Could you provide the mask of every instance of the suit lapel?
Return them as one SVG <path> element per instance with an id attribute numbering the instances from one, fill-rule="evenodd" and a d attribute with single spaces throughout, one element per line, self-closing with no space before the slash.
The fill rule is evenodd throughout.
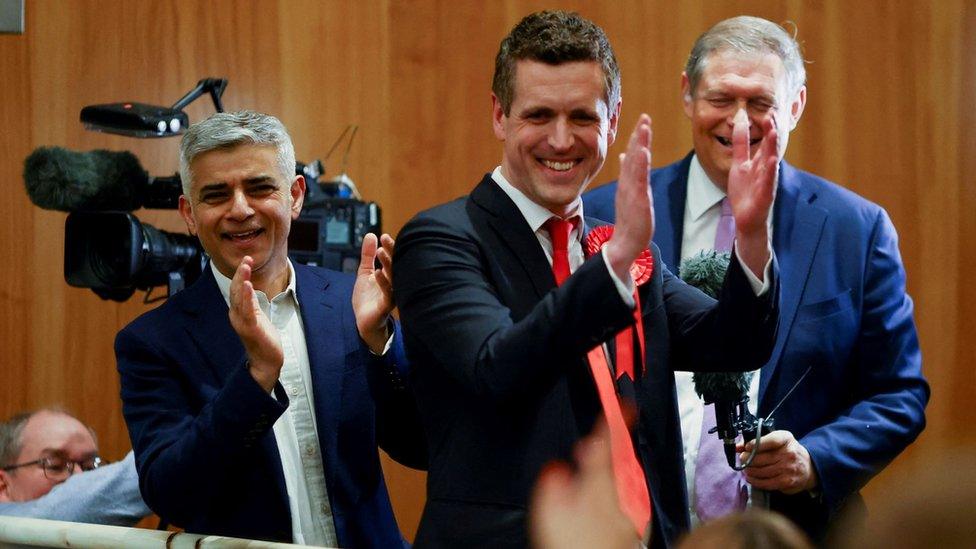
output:
<path id="1" fill-rule="evenodd" d="M 687 181 L 692 154 L 686 156 L 677 166 L 652 172 L 651 180 L 652 192 L 655 203 L 663 204 L 664 208 L 655 208 L 656 218 L 654 242 L 658 245 L 663 261 L 675 275 L 679 274 L 680 257 L 682 245 L 684 216 L 687 193 Z"/>
<path id="2" fill-rule="evenodd" d="M 189 317 L 185 328 L 201 354 L 206 357 L 218 380 L 222 382 L 236 368 L 240 367 L 247 360 L 242 344 L 230 324 L 228 317 L 228 307 L 217 285 L 212 270 L 212 266 L 208 265 L 196 283 L 185 290 L 184 312 Z"/>
<path id="3" fill-rule="evenodd" d="M 817 193 L 802 189 L 795 169 L 784 161 L 781 165 L 779 188 L 774 211 L 773 247 L 779 263 L 781 276 L 779 321 L 776 342 L 770 360 L 761 371 L 759 391 L 759 408 L 761 412 L 776 404 L 764 402 L 767 387 L 776 371 L 795 319 L 798 307 L 807 283 L 814 257 L 820 242 L 827 211 L 816 205 Z"/>
<path id="4" fill-rule="evenodd" d="M 217 380 L 219 386 L 223 386 L 226 379 L 235 369 L 243 367 L 247 357 L 239 337 L 233 329 L 228 319 L 228 306 L 218 287 L 212 271 L 212 265 L 208 265 L 196 283 L 184 290 L 184 313 L 188 316 L 185 329 L 201 354 L 205 357 Z M 273 435 L 262 438 L 261 444 L 274 466 L 272 474 L 280 499 L 280 504 L 288 508 L 288 498 L 276 440 Z"/>
<path id="5" fill-rule="evenodd" d="M 342 296 L 319 272 L 295 262 L 296 288 L 301 311 L 313 390 L 314 409 L 320 446 L 324 448 L 335 448 L 338 429 L 338 419 L 342 404 L 343 375 L 345 368 L 346 345 L 343 336 L 350 296 Z M 327 485 L 335 485 L 335 463 L 330 463 L 324 458 L 329 454 L 323 451 L 323 466 L 325 470 Z"/>
<path id="6" fill-rule="evenodd" d="M 552 268 L 547 259 L 538 239 L 526 220 L 513 202 L 487 174 L 470 195 L 470 199 L 486 213 L 485 217 L 488 224 L 502 242 L 510 251 L 515 261 L 522 266 L 528 279 L 533 283 L 538 299 L 557 286 L 552 274 Z"/>

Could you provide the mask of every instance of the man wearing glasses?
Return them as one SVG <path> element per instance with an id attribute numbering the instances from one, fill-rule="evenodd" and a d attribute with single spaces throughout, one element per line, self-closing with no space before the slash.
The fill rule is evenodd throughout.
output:
<path id="1" fill-rule="evenodd" d="M 131 452 L 123 461 L 103 467 L 94 433 L 77 419 L 65 412 L 53 409 L 44 409 L 35 412 L 20 414 L 0 424 L 0 516 L 14 516 L 117 525 L 133 525 L 150 512 L 140 497 L 137 477 Z"/>

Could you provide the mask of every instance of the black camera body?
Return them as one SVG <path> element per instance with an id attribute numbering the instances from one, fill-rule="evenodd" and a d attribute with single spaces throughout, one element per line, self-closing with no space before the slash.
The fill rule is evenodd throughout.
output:
<path id="1" fill-rule="evenodd" d="M 166 286 L 169 294 L 175 293 L 199 277 L 206 263 L 206 257 L 196 238 L 185 234 L 167 232 L 141 222 L 132 213 L 121 211 L 107 211 L 93 212 L 79 211 L 68 214 L 65 224 L 64 276 L 67 283 L 75 287 L 88 288 L 104 299 L 125 301 L 138 289 L 149 289 L 156 286 Z"/>
<path id="2" fill-rule="evenodd" d="M 114 210 L 71 211 L 65 225 L 64 277 L 68 285 L 91 289 L 103 299 L 126 301 L 138 290 L 149 290 L 157 286 L 166 286 L 170 296 L 195 281 L 203 272 L 208 258 L 196 238 L 186 234 L 163 231 L 141 222 L 131 212 Z M 363 238 L 370 232 L 379 233 L 381 229 L 381 212 L 377 204 L 347 197 L 351 190 L 342 183 L 320 181 L 321 163 L 317 161 L 309 165 L 297 164 L 296 173 L 305 176 L 308 183 L 303 211 L 292 224 L 289 236 L 289 256 L 293 261 L 354 273 L 358 269 Z M 182 187 L 167 181 L 166 185 L 142 186 L 133 199 L 138 206 L 166 209 L 177 207 Z"/>
<path id="3" fill-rule="evenodd" d="M 289 256 L 292 260 L 305 264 L 315 265 L 349 273 L 355 273 L 359 267 L 363 239 L 368 233 L 380 234 L 381 226 L 381 210 L 375 202 L 365 202 L 351 198 L 328 197 L 314 203 L 306 203 L 299 218 L 292 222 L 288 240 L 289 248 Z"/>
<path id="4" fill-rule="evenodd" d="M 298 161 L 295 174 L 304 176 L 306 183 L 306 193 L 301 214 L 291 225 L 288 241 L 289 256 L 293 261 L 349 273 L 356 273 L 360 262 L 363 239 L 369 232 L 380 236 L 382 227 L 381 210 L 375 202 L 365 202 L 353 196 L 355 186 L 344 173 L 333 181 L 323 180 L 324 167 L 320 159 L 305 164 Z"/>

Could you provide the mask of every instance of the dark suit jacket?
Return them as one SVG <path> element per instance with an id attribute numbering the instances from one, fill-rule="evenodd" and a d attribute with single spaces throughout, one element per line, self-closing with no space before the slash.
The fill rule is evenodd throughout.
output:
<path id="1" fill-rule="evenodd" d="M 242 343 L 230 325 L 227 307 L 209 267 L 195 284 L 172 297 L 160 307 L 141 316 L 119 333 L 116 346 L 124 413 L 136 457 L 141 491 L 148 505 L 163 518 L 192 532 L 282 541 L 292 540 L 290 515 L 280 459 L 272 427 L 289 403 L 279 383 L 275 389 L 277 400 L 265 393 L 248 372 Z M 425 464 L 422 436 L 411 394 L 398 380 L 394 365 L 371 355 L 357 333 L 351 302 L 353 276 L 295 263 L 296 285 L 310 363 L 316 419 L 327 487 L 339 543 L 345 547 L 375 546 L 390 547 L 403 543 L 389 501 L 377 453 L 377 441 L 396 459 L 416 467 Z"/>
<path id="2" fill-rule="evenodd" d="M 760 371 L 759 416 L 768 414 L 809 366 L 813 370 L 775 414 L 776 428 L 791 431 L 810 454 L 819 475 L 821 496 L 772 494 L 771 507 L 787 514 L 818 540 L 823 537 L 830 519 L 845 505 L 863 506 L 858 490 L 917 437 L 925 425 L 924 410 L 930 391 L 921 373 L 921 357 L 895 231 L 886 213 L 878 206 L 826 180 L 794 168 L 784 161 L 781 165 L 773 218 L 773 248 L 781 269 L 780 312 L 776 345 L 768 364 Z M 681 248 L 688 174 L 691 154 L 680 162 L 652 171 L 651 180 L 656 218 L 655 240 L 667 265 L 678 265 Z M 612 222 L 615 182 L 583 195 L 585 213 Z"/>
<path id="3" fill-rule="evenodd" d="M 584 354 L 630 324 L 633 313 L 620 298 L 601 256 L 590 258 L 558 289 L 549 264 L 534 233 L 508 196 L 487 176 L 469 196 L 419 214 L 400 232 L 395 253 L 395 296 L 401 313 L 407 350 L 412 366 L 411 386 L 416 392 L 429 443 L 428 498 L 416 540 L 417 547 L 516 547 L 526 545 L 526 504 L 541 467 L 552 459 L 570 459 L 573 445 L 590 431 L 601 408 Z M 679 476 L 682 464 L 672 368 L 701 364 L 713 369 L 728 369 L 724 357 L 731 353 L 741 357 L 740 366 L 755 369 L 769 357 L 775 321 L 774 299 L 756 299 L 741 268 L 730 268 L 720 305 L 672 276 L 658 261 L 652 280 L 640 288 L 648 353 L 646 371 L 636 385 L 639 422 L 637 449 L 645 468 L 654 506 L 654 543 L 662 546 L 688 521 L 675 516 L 672 500 L 685 489 Z"/>

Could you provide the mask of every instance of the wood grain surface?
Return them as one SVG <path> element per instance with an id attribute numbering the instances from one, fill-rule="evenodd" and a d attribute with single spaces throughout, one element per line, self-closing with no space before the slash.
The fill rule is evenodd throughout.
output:
<path id="1" fill-rule="evenodd" d="M 795 24 L 808 62 L 808 107 L 791 140 L 787 158 L 800 167 L 835 181 L 886 207 L 898 229 L 923 350 L 925 373 L 933 386 L 927 428 L 921 439 L 868 486 L 869 502 L 896 496 L 901 483 L 949 448 L 975 443 L 976 357 L 976 286 L 966 277 L 976 271 L 976 42 L 976 7 L 971 1 L 903 2 L 786 1 L 674 2 L 663 0 L 621 0 L 610 2 L 465 1 L 329 1 L 27 0 L 25 34 L 0 36 L 0 180 L 11 192 L 0 204 L 0 340 L 4 353 L 0 390 L 0 416 L 56 402 L 69 408 L 97 429 L 105 457 L 119 459 L 130 446 L 121 413 L 112 345 L 117 330 L 149 308 L 136 298 L 121 304 L 103 301 L 87 290 L 68 287 L 62 277 L 64 214 L 34 208 L 23 191 L 23 160 L 35 147 L 57 145 L 81 151 L 102 148 L 133 151 L 152 175 L 169 175 L 177 170 L 177 140 L 140 140 L 84 131 L 77 117 L 84 105 L 126 100 L 169 105 L 203 77 L 220 76 L 231 81 L 223 100 L 227 109 L 249 108 L 278 115 L 290 129 L 300 161 L 320 158 L 348 123 L 361 126 L 347 168 L 367 199 L 381 203 L 387 231 L 396 232 L 416 211 L 467 193 L 500 159 L 500 146 L 491 133 L 489 92 L 495 54 L 501 37 L 526 13 L 549 6 L 577 10 L 606 28 L 623 71 L 623 127 L 627 132 L 641 111 L 654 119 L 653 165 L 661 166 L 682 157 L 691 147 L 689 127 L 680 107 L 679 78 L 688 51 L 697 35 L 722 18 L 746 13 Z M 424 476 L 384 460 L 391 493 L 404 534 L 412 539 L 423 503 Z M 183 231 L 175 211 L 140 211 L 139 219 L 166 230 Z M 193 122 L 213 112 L 205 97 L 186 109 Z M 617 144 L 598 181 L 615 179 Z M 331 176 L 340 168 L 341 150 L 327 164 Z"/>

